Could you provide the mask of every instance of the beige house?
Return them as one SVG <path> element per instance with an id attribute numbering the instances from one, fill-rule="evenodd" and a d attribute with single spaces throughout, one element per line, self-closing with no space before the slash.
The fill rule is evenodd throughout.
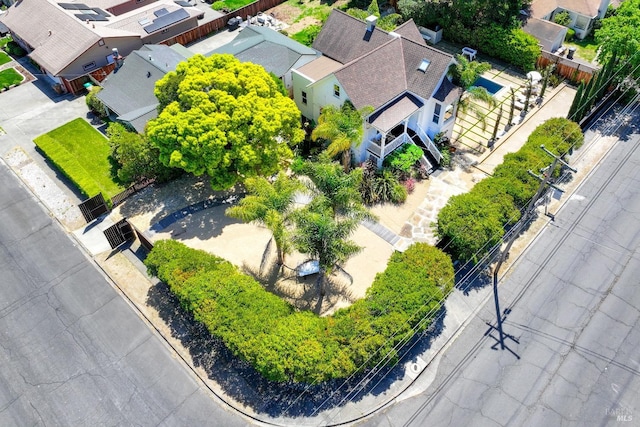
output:
<path id="1" fill-rule="evenodd" d="M 57 91 L 75 93 L 82 89 L 82 85 L 89 80 L 89 74 L 100 81 L 114 67 L 117 56 L 123 57 L 146 44 L 158 43 L 197 27 L 202 11 L 192 7 L 185 7 L 168 0 L 88 0 L 84 3 L 64 3 L 51 0 L 20 0 L 11 6 L 0 19 L 9 29 L 15 41 L 21 45 L 46 76 Z"/>

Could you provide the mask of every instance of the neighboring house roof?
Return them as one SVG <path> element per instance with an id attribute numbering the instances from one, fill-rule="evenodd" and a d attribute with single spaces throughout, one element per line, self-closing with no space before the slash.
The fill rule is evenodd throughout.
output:
<path id="1" fill-rule="evenodd" d="M 543 18 L 559 8 L 578 13 L 585 16 L 592 17 L 596 17 L 599 13 L 599 9 L 601 6 L 601 0 L 534 0 L 531 4 L 530 8 L 532 17 Z"/>
<path id="2" fill-rule="evenodd" d="M 376 28 L 372 31 L 367 31 L 367 24 L 340 11 L 334 10 L 320 32 L 313 46 L 331 59 L 345 65 L 333 73 L 345 90 L 354 106 L 359 109 L 365 106 L 372 106 L 375 110 L 407 91 L 426 99 L 431 98 L 446 74 L 453 60 L 452 56 L 426 45 L 413 21 L 409 21 L 391 34 Z M 421 63 L 426 66 L 425 70 L 420 70 Z M 299 70 L 304 74 L 310 76 L 303 70 Z M 353 52 L 359 52 L 356 57 Z M 405 33 L 411 38 L 406 38 Z"/>
<path id="3" fill-rule="evenodd" d="M 23 40 L 35 49 L 29 54 L 36 62 L 55 75 L 64 68 L 74 59 L 98 41 L 101 37 L 93 32 L 86 24 L 82 25 L 78 19 L 66 13 L 62 9 L 46 0 L 23 0 L 10 7 L 2 17 L 2 21 Z"/>
<path id="4" fill-rule="evenodd" d="M 530 17 L 522 28 L 525 32 L 534 36 L 539 41 L 542 46 L 542 49 L 546 51 L 552 51 L 554 47 L 554 43 L 560 38 L 561 33 L 567 34 L 567 27 L 562 26 L 553 22 L 532 17 Z M 562 38 L 564 38 L 563 34 Z"/>
<path id="5" fill-rule="evenodd" d="M 125 60 L 123 65 L 118 69 L 113 71 L 102 83 L 103 88 L 96 96 L 123 121 L 131 123 L 138 132 L 142 132 L 147 121 L 157 116 L 156 108 L 158 103 L 154 93 L 155 83 L 170 71 L 175 70 L 177 64 L 187 59 L 185 55 L 172 47 L 161 45 L 145 45 L 139 50 L 133 51 Z"/>
<path id="6" fill-rule="evenodd" d="M 145 37 L 163 28 L 151 27 L 155 19 L 161 18 L 162 9 L 169 13 L 175 12 L 184 17 L 175 22 L 203 14 L 197 8 L 183 8 L 168 0 L 160 0 L 125 14 L 114 16 L 95 6 L 114 3 L 106 0 L 87 0 L 82 3 L 57 3 L 52 0 L 22 0 L 17 2 L 2 15 L 2 21 L 20 38 L 34 49 L 29 55 L 36 62 L 52 74 L 57 75 L 77 58 L 100 40 L 109 37 Z M 88 20 L 82 17 L 90 16 L 98 18 Z"/>
<path id="7" fill-rule="evenodd" d="M 233 55 L 242 62 L 251 62 L 263 66 L 267 71 L 272 72 L 280 77 L 286 74 L 303 55 L 317 56 L 316 51 L 295 41 L 280 33 L 269 28 L 256 26 L 246 26 L 234 40 L 214 50 L 206 55 L 228 53 Z"/>
<path id="8" fill-rule="evenodd" d="M 315 82 L 329 75 L 342 68 L 343 64 L 325 56 L 321 56 L 296 69 L 296 71 Z"/>

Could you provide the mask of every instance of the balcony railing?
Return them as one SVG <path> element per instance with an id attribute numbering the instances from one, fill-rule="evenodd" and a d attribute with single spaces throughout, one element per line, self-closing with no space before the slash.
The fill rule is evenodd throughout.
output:
<path id="1" fill-rule="evenodd" d="M 420 137 L 426 147 L 435 160 L 439 163 L 441 163 L 442 158 L 441 154 L 433 142 L 423 130 L 417 125 L 415 129 L 416 134 Z"/>
<path id="2" fill-rule="evenodd" d="M 381 141 L 379 140 L 370 140 L 367 146 L 367 150 L 379 158 L 383 158 L 389 154 L 410 139 L 406 133 L 402 133 L 401 135 L 384 144 L 384 146 L 380 147 Z"/>

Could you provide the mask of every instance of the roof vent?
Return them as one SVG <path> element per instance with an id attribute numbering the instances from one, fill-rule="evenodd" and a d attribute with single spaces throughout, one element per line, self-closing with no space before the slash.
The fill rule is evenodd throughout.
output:
<path id="1" fill-rule="evenodd" d="M 378 19 L 375 15 L 371 15 L 366 18 L 367 27 L 367 31 L 371 33 L 374 29 L 376 25 Z"/>
<path id="2" fill-rule="evenodd" d="M 430 61 L 427 59 L 423 59 L 420 64 L 418 68 L 419 71 L 426 72 L 430 64 Z"/>

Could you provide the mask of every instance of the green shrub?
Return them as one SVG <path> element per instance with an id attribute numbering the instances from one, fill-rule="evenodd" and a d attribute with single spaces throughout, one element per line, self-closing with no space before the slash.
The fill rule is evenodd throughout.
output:
<path id="1" fill-rule="evenodd" d="M 266 378 L 273 381 L 315 382 L 347 377 L 360 369 L 372 367 L 381 361 L 396 361 L 398 357 L 397 345 L 405 342 L 428 327 L 454 284 L 454 271 L 450 258 L 440 250 L 423 243 L 414 244 L 403 253 L 394 253 L 385 271 L 377 275 L 365 298 L 344 309 L 338 310 L 333 316 L 319 317 L 310 312 L 295 311 L 293 307 L 267 291 L 251 277 L 242 274 L 227 261 L 200 250 L 192 249 L 172 240 L 158 241 L 145 261 L 149 273 L 168 284 L 184 309 L 193 313 L 195 319 L 203 323 L 212 335 L 220 338 L 233 354 L 250 363 Z"/>
<path id="2" fill-rule="evenodd" d="M 535 64 L 541 52 L 537 39 L 529 34 L 518 28 L 509 30 L 501 27 L 495 24 L 476 30 L 477 43 L 479 50 L 486 53 L 491 56 L 503 60 L 520 68 L 525 71 L 530 71 L 535 69 Z"/>
<path id="3" fill-rule="evenodd" d="M 504 232 L 503 228 L 516 222 L 520 217 L 521 210 L 525 208 L 541 184 L 537 178 L 528 173 L 529 170 L 538 173 L 540 169 L 551 164 L 552 158 L 540 149 L 541 145 L 555 154 L 564 155 L 572 149 L 581 147 L 584 137 L 578 124 L 564 118 L 552 118 L 537 127 L 529 136 L 526 142 L 520 150 L 506 155 L 502 164 L 497 166 L 492 177 L 486 178 L 475 185 L 469 193 L 452 197 L 439 214 L 435 229 L 436 235 L 449 243 L 450 252 L 455 259 L 477 261 L 493 246 L 498 243 Z M 559 167 L 554 173 L 559 174 Z"/>
<path id="4" fill-rule="evenodd" d="M 571 21 L 571 18 L 569 12 L 565 10 L 562 11 L 554 15 L 553 22 L 560 25 L 565 26 L 565 27 L 569 25 Z"/>
<path id="5" fill-rule="evenodd" d="M 321 29 L 321 25 L 310 25 L 304 29 L 292 35 L 291 38 L 306 46 L 311 46 L 319 33 Z"/>
<path id="6" fill-rule="evenodd" d="M 570 28 L 569 28 L 565 36 L 565 42 L 569 42 L 573 40 L 575 36 L 576 32 L 574 29 Z"/>
<path id="7" fill-rule="evenodd" d="M 24 57 L 27 53 L 23 48 L 14 41 L 12 40 L 7 43 L 4 48 L 7 53 L 14 57 L 18 57 L 19 58 Z"/>
<path id="8" fill-rule="evenodd" d="M 406 173 L 409 173 L 415 164 L 423 155 L 423 151 L 417 145 L 410 143 L 412 144 L 405 144 L 391 153 L 391 154 L 384 159 L 384 165 L 390 167 L 395 170 Z"/>
<path id="9" fill-rule="evenodd" d="M 218 11 L 227 8 L 226 4 L 224 1 L 220 1 L 220 0 L 214 2 L 211 7 L 212 9 Z"/>
<path id="10" fill-rule="evenodd" d="M 89 109 L 100 118 L 106 118 L 108 115 L 107 108 L 97 96 L 98 92 L 102 91 L 102 87 L 93 86 L 85 98 L 85 101 Z"/>

